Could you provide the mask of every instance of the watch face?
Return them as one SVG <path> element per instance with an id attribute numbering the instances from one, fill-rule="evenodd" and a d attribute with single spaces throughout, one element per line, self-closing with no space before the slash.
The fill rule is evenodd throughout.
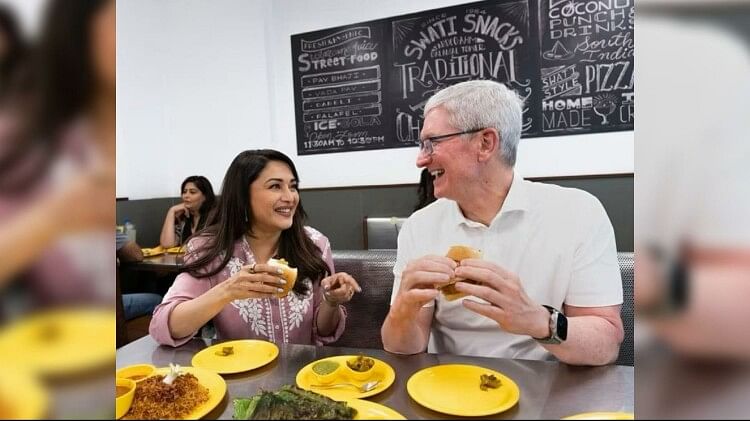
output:
<path id="1" fill-rule="evenodd" d="M 558 313 L 557 322 L 557 336 L 563 341 L 567 339 L 567 319 L 565 315 L 561 313 Z"/>

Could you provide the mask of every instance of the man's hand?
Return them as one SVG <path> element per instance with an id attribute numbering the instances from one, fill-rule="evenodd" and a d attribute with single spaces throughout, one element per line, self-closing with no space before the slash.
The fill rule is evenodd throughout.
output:
<path id="1" fill-rule="evenodd" d="M 478 285 L 463 282 L 458 282 L 455 289 L 484 300 L 488 303 L 481 303 L 474 301 L 469 298 L 464 300 L 463 305 L 468 309 L 496 321 L 501 328 L 507 332 L 531 336 L 535 338 L 543 338 L 549 336 L 549 312 L 541 305 L 533 301 L 526 293 L 517 275 L 499 266 L 485 260 L 467 259 L 462 261 L 455 271 L 455 276 L 482 283 Z"/>
<path id="2" fill-rule="evenodd" d="M 399 290 L 381 329 L 384 349 L 389 352 L 405 354 L 412 354 L 426 351 L 431 325 L 435 307 L 424 307 L 424 305 L 435 299 L 439 293 L 435 286 L 447 283 L 449 279 L 454 276 L 453 272 L 456 267 L 455 261 L 446 257 L 430 255 L 410 261 L 402 273 Z"/>
<path id="3" fill-rule="evenodd" d="M 435 289 L 435 285 L 444 284 L 453 276 L 453 272 L 457 265 L 454 260 L 441 256 L 430 255 L 409 262 L 402 274 L 400 288 L 393 306 L 399 313 L 408 314 L 415 314 L 426 304 L 434 299 L 439 292 Z"/>

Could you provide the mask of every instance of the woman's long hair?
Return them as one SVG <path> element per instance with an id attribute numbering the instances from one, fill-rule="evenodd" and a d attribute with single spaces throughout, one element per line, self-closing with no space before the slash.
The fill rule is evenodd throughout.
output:
<path id="1" fill-rule="evenodd" d="M 420 177 L 420 181 L 418 187 L 418 201 L 414 209 L 416 211 L 430 204 L 436 200 L 434 193 L 433 187 L 434 177 L 430 173 L 427 168 L 422 170 Z"/>
<path id="2" fill-rule="evenodd" d="M 206 244 L 193 251 L 196 257 L 195 261 L 185 266 L 184 270 L 199 278 L 209 277 L 221 272 L 232 257 L 235 243 L 243 238 L 246 233 L 252 234 L 254 219 L 250 205 L 250 186 L 271 160 L 287 164 L 299 184 L 299 177 L 291 159 L 282 153 L 274 150 L 263 149 L 243 151 L 233 160 L 224 178 L 216 212 L 206 228 L 193 236 L 207 238 Z M 318 282 L 330 273 L 330 269 L 321 257 L 322 251 L 308 236 L 304 228 L 306 216 L 300 199 L 294 214 L 292 226 L 281 233 L 278 255 L 286 259 L 292 267 L 298 268 L 298 279 L 310 278 L 314 282 Z M 293 289 L 296 293 L 303 294 L 307 293 L 307 289 L 303 282 L 296 282 Z M 221 264 L 209 270 L 208 265 L 220 256 Z"/>
<path id="3" fill-rule="evenodd" d="M 12 144 L 0 158 L 0 189 L 13 192 L 28 188 L 39 180 L 46 172 L 60 146 L 61 130 L 92 103 L 95 93 L 95 70 L 90 49 L 92 36 L 91 23 L 98 11 L 106 4 L 106 0 L 52 0 L 46 8 L 39 40 L 31 52 L 28 74 L 23 75 L 24 90 L 22 107 L 24 120 L 19 133 L 8 141 Z M 19 175 L 19 168 L 24 170 Z"/>
<path id="4" fill-rule="evenodd" d="M 188 177 L 182 182 L 180 192 L 184 192 L 185 187 L 187 183 L 193 183 L 200 192 L 204 195 L 205 199 L 199 210 L 199 217 L 196 232 L 204 228 L 209 218 L 209 214 L 214 208 L 216 201 L 216 197 L 210 181 L 206 177 L 195 175 Z M 184 244 L 188 239 L 193 233 L 192 230 L 192 223 L 191 216 L 188 215 L 187 221 L 184 225 L 181 233 Z"/>
<path id="5" fill-rule="evenodd" d="M 19 88 L 16 85 L 21 82 L 18 73 L 23 65 L 22 61 L 26 58 L 27 48 L 26 43 L 21 33 L 15 13 L 6 5 L 0 4 L 0 37 L 4 37 L 5 50 L 0 58 L 0 104 L 4 105 L 4 102 L 9 93 Z"/>

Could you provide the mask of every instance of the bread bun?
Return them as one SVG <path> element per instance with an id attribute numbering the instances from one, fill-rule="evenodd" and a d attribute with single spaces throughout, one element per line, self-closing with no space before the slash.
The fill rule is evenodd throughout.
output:
<path id="1" fill-rule="evenodd" d="M 483 255 L 481 251 L 468 246 L 456 245 L 451 247 L 445 255 L 458 263 L 462 260 L 470 258 L 477 259 L 481 259 Z M 438 288 L 443 294 L 447 301 L 452 301 L 467 295 L 467 294 L 460 292 L 455 289 L 455 284 L 458 282 L 465 282 L 474 283 L 473 281 L 469 281 L 459 277 L 455 277 L 450 279 L 448 283 Z"/>
<path id="2" fill-rule="evenodd" d="M 270 259 L 268 262 L 269 265 L 280 267 L 283 271 L 280 277 L 286 281 L 286 284 L 280 287 L 284 290 L 274 295 L 279 298 L 283 298 L 287 296 L 294 286 L 296 281 L 298 272 L 297 268 L 291 268 L 288 263 L 285 259 L 281 258 L 282 259 Z"/>
<path id="3" fill-rule="evenodd" d="M 446 255 L 446 256 L 452 259 L 457 262 L 460 262 L 461 260 L 470 258 L 477 259 L 482 259 L 482 252 L 471 247 L 467 246 L 460 245 L 451 246 Z"/>

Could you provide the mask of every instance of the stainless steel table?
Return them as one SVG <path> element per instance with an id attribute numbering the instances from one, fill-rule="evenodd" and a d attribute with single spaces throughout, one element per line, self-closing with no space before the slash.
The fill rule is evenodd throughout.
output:
<path id="1" fill-rule="evenodd" d="M 382 350 L 285 344 L 280 346 L 280 354 L 275 361 L 264 367 L 248 372 L 223 376 L 227 383 L 228 391 L 223 401 L 204 418 L 211 419 L 231 419 L 233 414 L 232 398 L 252 396 L 261 389 L 274 390 L 285 384 L 294 384 L 297 371 L 313 360 L 330 356 L 362 353 L 383 360 L 392 366 L 396 374 L 396 381 L 386 391 L 367 399 L 390 407 L 410 419 L 452 419 L 456 417 L 441 414 L 423 407 L 411 399 L 406 391 L 406 384 L 410 376 L 422 368 L 440 364 L 453 363 L 473 364 L 496 370 L 512 378 L 521 390 L 519 403 L 508 411 L 484 418 L 489 419 L 557 419 L 577 413 L 599 411 L 617 411 L 634 412 L 634 368 L 629 366 L 576 367 L 554 362 L 490 358 L 466 357 L 444 354 L 421 354 L 406 356 L 388 353 Z M 197 338 L 178 348 L 159 346 L 151 337 L 146 336 L 117 350 L 117 368 L 137 363 L 151 363 L 160 368 L 174 362 L 189 367 L 193 355 L 212 343 Z"/>

